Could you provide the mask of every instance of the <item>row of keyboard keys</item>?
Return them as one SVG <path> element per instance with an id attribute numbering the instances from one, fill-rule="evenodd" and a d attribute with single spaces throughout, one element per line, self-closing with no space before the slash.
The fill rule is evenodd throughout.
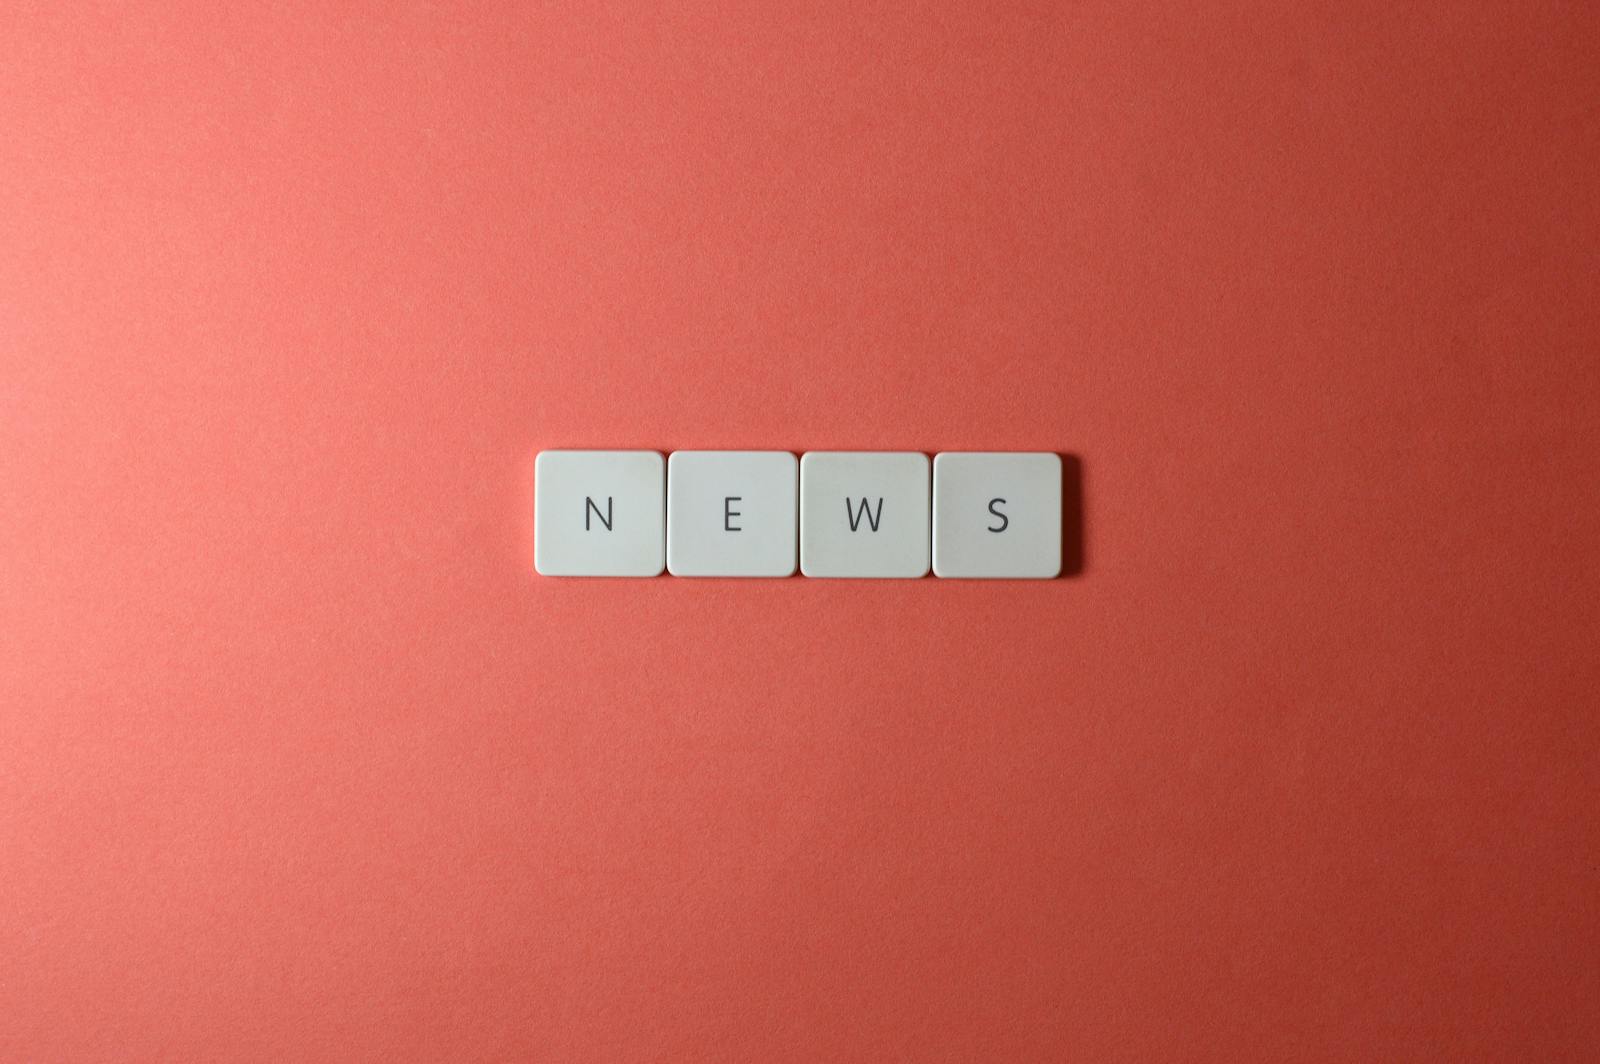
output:
<path id="1" fill-rule="evenodd" d="M 665 569 L 677 576 L 786 577 L 799 569 L 809 577 L 919 578 L 932 571 L 940 577 L 1049 579 L 1059 574 L 1061 558 L 1062 468 L 1058 455 L 1046 452 L 945 452 L 930 460 L 921 452 L 808 452 L 799 460 L 787 451 L 677 451 L 665 461 L 657 451 L 542 451 L 535 464 L 535 567 L 541 574 L 555 576 L 655 576 Z"/>

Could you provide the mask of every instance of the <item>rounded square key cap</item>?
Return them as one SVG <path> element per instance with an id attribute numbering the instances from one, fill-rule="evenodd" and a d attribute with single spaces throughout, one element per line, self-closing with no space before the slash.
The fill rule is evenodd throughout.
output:
<path id="1" fill-rule="evenodd" d="M 667 569 L 675 576 L 788 577 L 796 568 L 798 492 L 796 456 L 788 451 L 679 451 L 671 453 L 668 463 Z"/>
<path id="2" fill-rule="evenodd" d="M 665 465 L 662 455 L 656 451 L 547 450 L 537 456 L 535 466 L 535 569 L 544 576 L 656 576 L 662 572 L 665 560 Z"/>
<path id="3" fill-rule="evenodd" d="M 920 578 L 928 573 L 930 554 L 930 488 L 929 459 L 921 452 L 808 452 L 801 457 L 801 571 L 808 577 Z"/>
<path id="4" fill-rule="evenodd" d="M 1050 579 L 1059 575 L 1061 566 L 1062 468 L 1060 456 L 1050 452 L 946 452 L 934 456 L 932 566 L 938 577 Z"/>

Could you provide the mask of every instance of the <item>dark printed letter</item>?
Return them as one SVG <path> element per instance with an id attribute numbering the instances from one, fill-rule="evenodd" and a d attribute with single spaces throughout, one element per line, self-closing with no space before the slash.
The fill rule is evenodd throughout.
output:
<path id="1" fill-rule="evenodd" d="M 1000 518 L 1000 524 L 998 527 L 992 526 L 987 526 L 988 531 L 997 533 L 1005 531 L 1009 524 L 1009 518 L 1002 512 L 996 509 L 996 504 L 1006 502 L 1005 498 L 996 498 L 989 501 L 988 511 L 995 516 Z"/>

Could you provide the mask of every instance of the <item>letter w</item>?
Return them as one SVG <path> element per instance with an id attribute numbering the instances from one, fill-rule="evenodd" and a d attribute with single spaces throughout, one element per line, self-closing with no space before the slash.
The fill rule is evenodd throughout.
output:
<path id="1" fill-rule="evenodd" d="M 877 501 L 877 511 L 875 515 L 869 508 L 869 500 L 864 497 L 860 501 L 860 507 L 859 511 L 853 508 L 850 499 L 846 499 L 847 514 L 851 531 L 857 531 L 861 517 L 865 515 L 872 532 L 877 532 L 883 504 L 882 496 Z"/>

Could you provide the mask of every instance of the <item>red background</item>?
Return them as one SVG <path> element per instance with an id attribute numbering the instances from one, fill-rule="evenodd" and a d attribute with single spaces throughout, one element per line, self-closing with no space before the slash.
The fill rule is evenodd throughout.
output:
<path id="1" fill-rule="evenodd" d="M 1600 1040 L 1600 663 L 1599 9 L 1587 4 L 774 5 L 58 4 L 22 0 L 0 15 L 0 1059 L 1090 1060 L 1591 1059 Z M 551 581 L 531 572 L 532 456 L 552 447 L 1054 449 L 1082 460 L 1082 571 L 1057 582 Z"/>

